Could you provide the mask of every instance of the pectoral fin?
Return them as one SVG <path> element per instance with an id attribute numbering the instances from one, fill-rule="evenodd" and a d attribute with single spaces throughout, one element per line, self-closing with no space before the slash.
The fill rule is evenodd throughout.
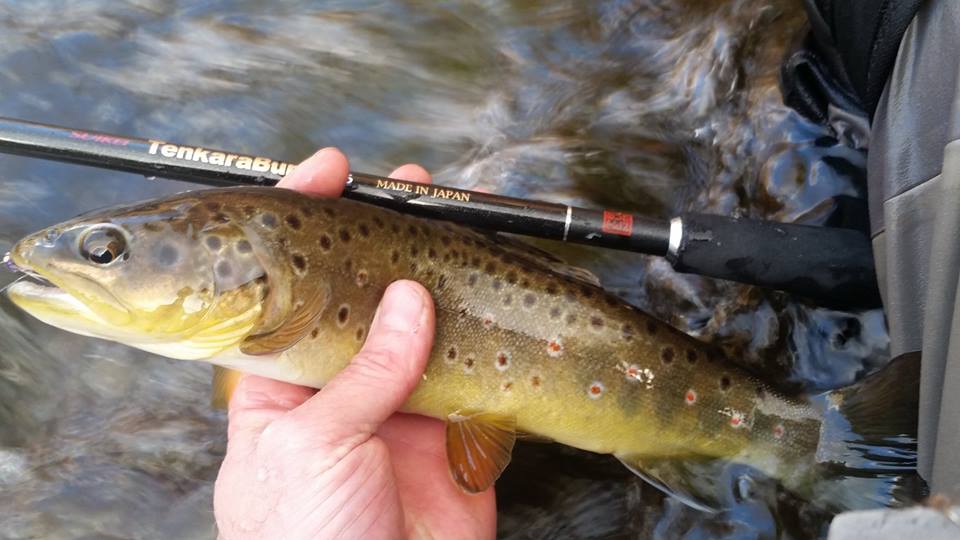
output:
<path id="1" fill-rule="evenodd" d="M 242 372 L 218 366 L 213 366 L 213 371 L 211 401 L 211 405 L 214 409 L 223 410 L 227 409 L 231 397 L 242 375 Z"/>
<path id="2" fill-rule="evenodd" d="M 257 333 L 256 328 L 253 333 L 242 341 L 240 347 L 241 352 L 248 355 L 265 355 L 281 352 L 293 346 L 310 332 L 328 304 L 330 296 L 328 287 L 318 287 L 302 302 L 296 302 L 281 324 L 276 324 L 269 320 L 275 317 L 271 314 L 264 322 L 269 327 L 276 326 L 266 333 Z"/>
<path id="3" fill-rule="evenodd" d="M 484 413 L 452 414 L 448 417 L 446 427 L 446 447 L 449 469 L 456 483 L 467 493 L 479 493 L 489 488 L 501 474 L 510 461 L 512 451 L 516 438 L 516 418 Z"/>
<path id="4" fill-rule="evenodd" d="M 724 495 L 721 491 L 722 465 L 718 460 L 705 460 L 694 458 L 672 458 L 642 457 L 618 455 L 616 457 L 632 472 L 644 480 L 665 493 L 698 510 L 715 513 L 727 506 Z"/>

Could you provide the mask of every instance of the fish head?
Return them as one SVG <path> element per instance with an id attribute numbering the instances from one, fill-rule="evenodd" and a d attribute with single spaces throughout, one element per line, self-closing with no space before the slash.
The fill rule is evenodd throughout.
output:
<path id="1" fill-rule="evenodd" d="M 243 224 L 229 218 L 209 202 L 182 195 L 159 203 L 146 203 L 96 212 L 39 231 L 18 242 L 8 255 L 12 266 L 35 279 L 22 279 L 8 288 L 8 296 L 18 306 L 42 321 L 78 334 L 109 339 L 176 358 L 195 359 L 208 358 L 242 340 L 256 322 L 266 290 L 265 270 Z"/>

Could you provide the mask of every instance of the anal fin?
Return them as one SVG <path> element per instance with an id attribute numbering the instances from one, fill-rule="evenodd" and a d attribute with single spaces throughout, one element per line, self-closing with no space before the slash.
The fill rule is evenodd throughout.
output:
<path id="1" fill-rule="evenodd" d="M 467 493 L 478 493 L 490 488 L 509 463 L 516 438 L 516 421 L 514 417 L 485 413 L 449 415 L 446 426 L 446 447 L 449 469 L 456 483 Z"/>
<path id="2" fill-rule="evenodd" d="M 651 485 L 691 507 L 704 512 L 716 513 L 727 506 L 721 484 L 723 465 L 717 460 L 711 460 L 627 456 L 617 455 L 617 459 L 632 472 Z"/>
<path id="3" fill-rule="evenodd" d="M 219 366 L 213 366 L 211 405 L 214 409 L 225 410 L 228 408 L 229 402 L 238 383 L 243 374 L 242 372 Z"/>

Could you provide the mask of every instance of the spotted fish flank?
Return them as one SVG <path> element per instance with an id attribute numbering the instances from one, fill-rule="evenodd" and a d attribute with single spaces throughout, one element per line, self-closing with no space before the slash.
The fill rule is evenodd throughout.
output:
<path id="1" fill-rule="evenodd" d="M 703 344 L 642 313 L 599 288 L 584 272 L 569 268 L 525 245 L 450 225 L 424 221 L 353 202 L 312 199 L 285 189 L 235 188 L 186 193 L 144 206 L 130 206 L 85 216 L 23 239 L 12 252 L 13 263 L 47 278 L 54 286 L 21 281 L 7 289 L 13 301 L 35 316 L 67 330 L 107 338 L 173 358 L 208 361 L 218 366 L 319 388 L 343 368 L 362 345 L 385 287 L 397 279 L 415 279 L 431 291 L 436 309 L 436 338 L 424 375 L 403 410 L 446 420 L 448 435 L 477 436 L 476 440 L 447 441 L 452 476 L 467 492 L 486 490 L 507 464 L 518 431 L 594 452 L 612 454 L 650 482 L 704 509 L 723 502 L 710 486 L 692 481 L 706 473 L 693 465 L 728 459 L 778 479 L 803 496 L 815 496 L 819 483 L 817 461 L 827 446 L 821 443 L 826 417 L 806 400 L 784 398 L 738 369 L 717 359 Z M 836 412 L 845 409 L 844 401 L 836 400 Z"/>

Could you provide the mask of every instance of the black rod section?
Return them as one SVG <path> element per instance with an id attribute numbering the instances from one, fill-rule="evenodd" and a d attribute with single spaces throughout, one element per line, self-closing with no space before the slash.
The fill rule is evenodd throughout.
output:
<path id="1" fill-rule="evenodd" d="M 667 257 L 677 270 L 787 291 L 830 307 L 847 308 L 875 307 L 880 305 L 869 238 L 858 231 L 691 214 L 664 221 L 619 211 L 594 210 L 394 179 L 352 171 L 344 191 L 344 197 L 422 217 L 445 220 L 479 228 Z M 0 117 L 0 152 L 48 159 L 214 186 L 272 186 L 297 167 L 293 164 L 258 156 L 239 154 L 220 150 L 48 125 Z"/>
<path id="2" fill-rule="evenodd" d="M 344 197 L 423 217 L 446 220 L 485 229 L 665 256 L 668 247 L 669 223 L 620 212 L 598 211 L 545 202 L 532 201 L 492 194 L 418 183 L 353 172 L 343 193 Z M 215 186 L 251 185 L 256 186 L 273 186 L 297 165 L 262 157 L 240 154 L 203 147 L 179 145 L 158 140 L 135 138 L 28 122 L 0 117 L 0 151 L 15 154 L 67 162 Z"/>

